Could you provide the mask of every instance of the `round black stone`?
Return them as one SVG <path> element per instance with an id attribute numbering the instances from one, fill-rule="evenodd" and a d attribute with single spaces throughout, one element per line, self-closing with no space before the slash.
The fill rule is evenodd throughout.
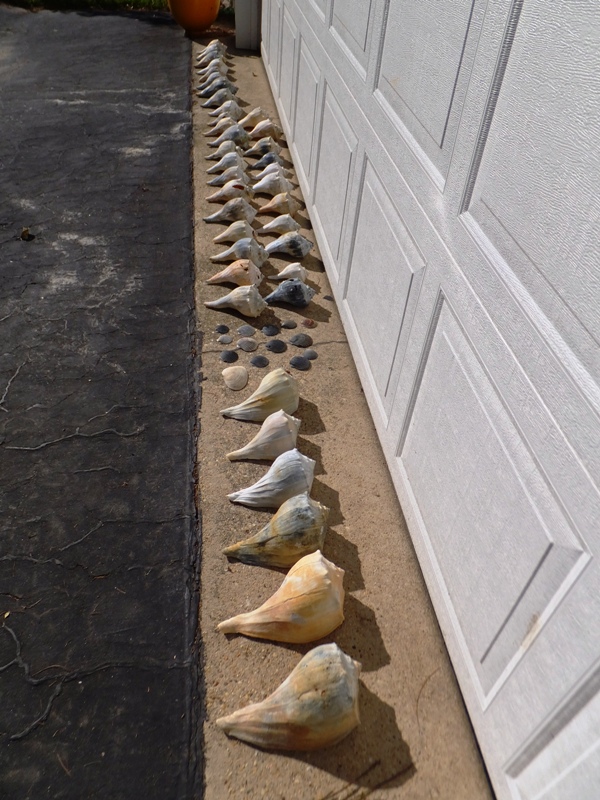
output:
<path id="1" fill-rule="evenodd" d="M 286 320 L 282 322 L 281 327 L 285 329 L 295 329 L 297 326 L 297 322 L 293 320 L 289 319 L 291 320 Z"/>
<path id="2" fill-rule="evenodd" d="M 318 358 L 318 353 L 313 349 L 308 349 L 303 352 L 304 357 L 310 360 L 314 360 Z"/>
<path id="3" fill-rule="evenodd" d="M 234 362 L 238 360 L 238 355 L 235 351 L 229 350 L 223 350 L 220 355 L 220 360 L 226 363 L 230 363 Z"/>
<path id="4" fill-rule="evenodd" d="M 263 368 L 269 365 L 269 360 L 264 356 L 260 355 L 256 355 L 249 361 L 252 365 L 259 368 Z"/>
<path id="5" fill-rule="evenodd" d="M 276 336 L 280 331 L 279 326 L 272 324 L 266 324 L 262 329 L 262 333 L 266 336 Z"/>
<path id="6" fill-rule="evenodd" d="M 227 325 L 223 324 L 218 324 L 214 331 L 220 334 L 224 334 L 228 333 L 230 329 Z"/>
<path id="7" fill-rule="evenodd" d="M 308 334 L 302 333 L 298 333 L 291 337 L 290 342 L 293 345 L 297 347 L 309 347 L 313 344 L 313 340 Z"/>
<path id="8" fill-rule="evenodd" d="M 246 337 L 252 336 L 256 331 L 256 329 L 250 325 L 244 324 L 237 329 L 237 333 L 241 336 Z"/>
<path id="9" fill-rule="evenodd" d="M 289 361 L 290 365 L 295 369 L 303 371 L 309 370 L 311 368 L 311 364 L 309 360 L 303 356 L 295 356 Z"/>
<path id="10" fill-rule="evenodd" d="M 272 339 L 267 342 L 265 346 L 267 350 L 276 353 L 281 353 L 287 351 L 287 346 L 285 342 L 279 339 Z"/>

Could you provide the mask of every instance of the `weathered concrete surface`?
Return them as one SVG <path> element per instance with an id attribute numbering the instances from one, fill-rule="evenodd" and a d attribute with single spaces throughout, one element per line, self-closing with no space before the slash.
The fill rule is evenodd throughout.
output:
<path id="1" fill-rule="evenodd" d="M 0 515 L 0 796 L 9 800 L 52 798 L 170 799 L 198 797 L 197 679 L 193 644 L 197 611 L 196 526 L 192 487 L 194 410 L 192 256 L 190 175 L 189 42 L 165 17 L 36 13 L 0 8 Z M 24 227 L 31 229 L 29 242 L 18 237 Z"/>
<path id="2" fill-rule="evenodd" d="M 256 328 L 273 318 L 313 319 L 318 325 L 311 331 L 319 357 L 308 373 L 295 373 L 301 387 L 299 448 L 318 462 L 312 496 L 332 509 L 324 554 L 345 570 L 346 622 L 326 640 L 335 642 L 362 664 L 361 726 L 339 745 L 315 754 L 268 754 L 227 737 L 214 725 L 217 718 L 271 693 L 312 646 L 284 646 L 215 633 L 215 624 L 231 615 L 257 607 L 282 583 L 282 573 L 226 561 L 220 549 L 259 530 L 272 515 L 229 504 L 226 494 L 252 483 L 267 470 L 264 464 L 226 461 L 224 454 L 245 444 L 256 433 L 255 425 L 221 418 L 219 410 L 249 396 L 265 373 L 249 366 L 251 377 L 248 388 L 236 394 L 223 385 L 215 325 L 225 322 L 234 332 L 243 319 L 237 314 L 204 309 L 202 301 L 226 294 L 227 287 L 206 286 L 203 281 L 217 270 L 208 257 L 223 248 L 211 240 L 224 227 L 204 224 L 200 218 L 216 208 L 205 203 L 208 142 L 200 133 L 208 127 L 209 115 L 194 99 L 197 300 L 203 341 L 203 397 L 199 446 L 203 541 L 201 616 L 206 690 L 205 751 L 207 800 L 242 797 L 293 800 L 358 800 L 365 797 L 410 800 L 482 800 L 492 797 L 489 785 L 374 429 L 321 262 L 312 255 L 304 260 L 317 295 L 305 314 L 276 308 L 252 323 Z M 232 59 L 240 97 L 249 109 L 259 105 L 275 116 L 275 108 L 259 57 L 244 55 Z M 278 356 L 264 351 L 264 335 L 258 334 L 259 350 L 270 358 L 271 368 L 287 364 L 294 348 Z M 264 272 L 281 268 L 286 263 L 272 258 Z M 239 364 L 249 365 L 250 354 L 240 353 Z"/>

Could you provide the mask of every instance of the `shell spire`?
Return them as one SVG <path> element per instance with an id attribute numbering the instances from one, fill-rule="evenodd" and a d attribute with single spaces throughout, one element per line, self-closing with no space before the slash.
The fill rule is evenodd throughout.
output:
<path id="1" fill-rule="evenodd" d="M 246 421 L 256 421 L 263 422 L 269 415 L 281 409 L 291 415 L 297 410 L 299 403 L 299 392 L 297 382 L 293 376 L 282 368 L 277 368 L 264 377 L 258 387 L 246 400 L 239 404 L 220 411 L 223 416 Z"/>
<path id="2" fill-rule="evenodd" d="M 245 447 L 227 454 L 228 461 L 237 461 L 249 459 L 262 460 L 272 460 L 283 453 L 296 447 L 296 439 L 301 422 L 281 409 L 267 417 L 256 435 Z"/>
<path id="3" fill-rule="evenodd" d="M 253 485 L 228 495 L 228 499 L 232 502 L 255 508 L 278 508 L 286 500 L 298 494 L 311 491 L 315 465 L 315 461 L 301 454 L 296 448 L 285 452 L 276 458 L 268 472 Z"/>

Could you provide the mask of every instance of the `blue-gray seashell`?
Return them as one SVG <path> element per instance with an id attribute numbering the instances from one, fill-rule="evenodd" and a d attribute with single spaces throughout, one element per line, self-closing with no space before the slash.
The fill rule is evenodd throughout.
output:
<path id="1" fill-rule="evenodd" d="M 282 282 L 276 290 L 263 299 L 269 304 L 278 303 L 284 303 L 301 308 L 306 307 L 315 293 L 313 289 L 297 279 L 290 279 Z"/>

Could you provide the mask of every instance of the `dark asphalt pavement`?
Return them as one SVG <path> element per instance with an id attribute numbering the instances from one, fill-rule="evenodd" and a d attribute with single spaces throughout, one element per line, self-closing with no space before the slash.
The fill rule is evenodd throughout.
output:
<path id="1" fill-rule="evenodd" d="M 192 276 L 191 139 L 188 80 L 190 45 L 180 29 L 159 16 L 27 12 L 2 6 L 0 16 L 0 797 L 4 800 L 78 798 L 165 800 L 200 797 L 199 683 L 196 646 L 198 530 L 193 493 L 194 433 L 196 400 Z"/>

